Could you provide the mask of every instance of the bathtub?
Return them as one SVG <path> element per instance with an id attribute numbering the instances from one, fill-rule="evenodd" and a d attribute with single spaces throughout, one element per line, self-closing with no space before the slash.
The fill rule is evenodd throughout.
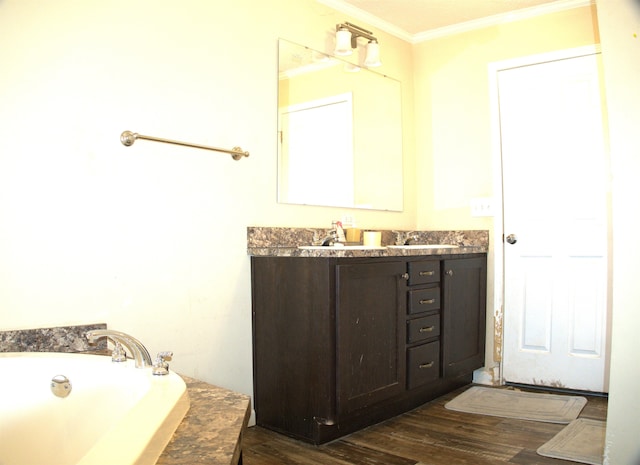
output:
<path id="1" fill-rule="evenodd" d="M 133 361 L 113 364 L 110 357 L 81 354 L 49 353 L 0 353 L 0 465 L 103 465 L 107 464 L 128 465 L 150 465 L 155 463 L 189 408 L 189 400 L 184 381 L 173 372 L 165 376 L 153 376 L 150 368 L 136 369 Z M 57 397 L 51 390 L 52 377 L 63 374 L 72 383 L 68 397 Z"/>

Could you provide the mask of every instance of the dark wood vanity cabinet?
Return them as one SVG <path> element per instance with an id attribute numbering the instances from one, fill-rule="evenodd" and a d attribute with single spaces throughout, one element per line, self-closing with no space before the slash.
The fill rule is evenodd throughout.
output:
<path id="1" fill-rule="evenodd" d="M 368 258 L 252 257 L 252 297 L 254 380 L 254 399 L 257 424 L 318 445 L 408 410 L 471 381 L 473 370 L 482 366 L 484 361 L 486 256 L 477 254 L 461 256 L 433 256 Z"/>

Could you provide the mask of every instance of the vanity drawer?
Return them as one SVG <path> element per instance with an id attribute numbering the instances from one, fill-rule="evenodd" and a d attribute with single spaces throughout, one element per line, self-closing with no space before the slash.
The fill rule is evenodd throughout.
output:
<path id="1" fill-rule="evenodd" d="M 413 261 L 408 263 L 409 278 L 408 285 L 411 286 L 421 284 L 435 283 L 440 281 L 440 261 L 436 260 L 431 260 L 429 261 Z"/>
<path id="2" fill-rule="evenodd" d="M 440 341 L 436 341 L 407 349 L 407 388 L 411 389 L 436 380 L 439 378 L 440 368 L 439 356 L 440 354 Z"/>
<path id="3" fill-rule="evenodd" d="M 412 343 L 431 338 L 440 336 L 440 315 L 436 314 L 407 321 L 407 343 L 411 344 Z"/>
<path id="4" fill-rule="evenodd" d="M 412 290 L 408 291 L 408 313 L 413 314 L 420 313 L 431 310 L 436 310 L 440 308 L 440 287 L 434 287 L 436 288 Z"/>

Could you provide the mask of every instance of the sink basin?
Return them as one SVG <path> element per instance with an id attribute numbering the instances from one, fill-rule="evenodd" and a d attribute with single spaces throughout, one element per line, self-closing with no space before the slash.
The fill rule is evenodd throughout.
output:
<path id="1" fill-rule="evenodd" d="M 407 250 L 416 249 L 441 249 L 454 248 L 458 248 L 458 245 L 442 244 L 414 244 L 410 245 L 391 245 L 387 248 L 404 249 L 409 249 Z"/>
<path id="2" fill-rule="evenodd" d="M 335 246 L 298 246 L 299 249 L 306 250 L 383 250 L 387 247 L 378 246 L 350 245 L 343 245 L 339 246 L 333 245 Z"/>

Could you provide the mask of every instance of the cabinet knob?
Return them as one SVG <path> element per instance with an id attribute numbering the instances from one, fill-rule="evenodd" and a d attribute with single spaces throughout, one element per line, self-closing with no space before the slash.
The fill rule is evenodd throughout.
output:
<path id="1" fill-rule="evenodd" d="M 420 364 L 419 367 L 421 369 L 425 369 L 433 367 L 434 363 L 434 361 L 430 361 L 432 362 Z"/>
<path id="2" fill-rule="evenodd" d="M 409 274 L 407 273 L 403 273 L 401 276 L 401 278 L 407 280 L 408 282 L 409 278 Z"/>
<path id="3" fill-rule="evenodd" d="M 421 299 L 419 302 L 419 304 L 424 305 L 432 304 L 435 303 L 435 299 Z"/>
<path id="4" fill-rule="evenodd" d="M 433 271 L 422 271 L 418 273 L 420 274 L 418 275 L 423 276 L 432 276 L 436 273 Z"/>
<path id="5" fill-rule="evenodd" d="M 423 327 L 419 329 L 420 334 L 421 333 L 428 332 L 432 332 L 435 328 L 436 327 L 432 325 L 432 326 L 427 327 Z"/>
<path id="6" fill-rule="evenodd" d="M 453 270 L 450 269 L 446 271 L 445 274 L 449 276 L 453 276 L 454 274 Z"/>

